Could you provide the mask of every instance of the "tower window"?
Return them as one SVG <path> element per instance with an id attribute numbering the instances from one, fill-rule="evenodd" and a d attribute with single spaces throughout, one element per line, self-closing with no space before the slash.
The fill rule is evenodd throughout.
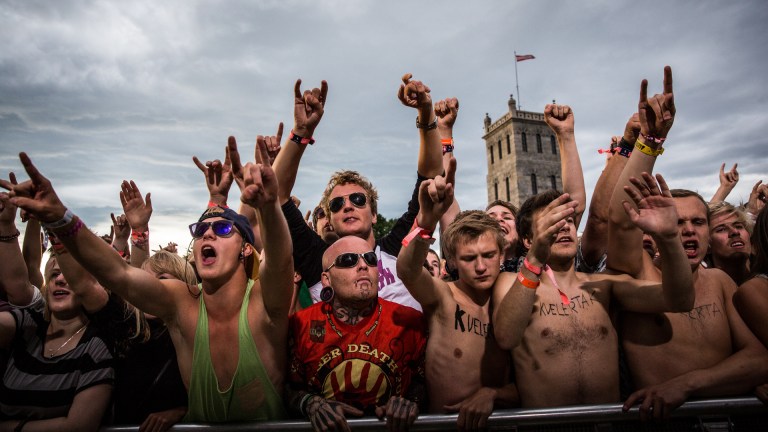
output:
<path id="1" fill-rule="evenodd" d="M 510 202 L 510 188 L 509 177 L 507 177 L 505 178 L 506 190 L 506 201 Z"/>
<path id="2" fill-rule="evenodd" d="M 531 174 L 531 186 L 532 194 L 534 195 L 538 194 L 538 192 L 537 179 L 535 174 Z"/>
<path id="3" fill-rule="evenodd" d="M 511 143 L 509 134 L 507 134 L 506 137 L 506 141 L 508 154 L 511 154 Z"/>
<path id="4" fill-rule="evenodd" d="M 489 147 L 489 150 L 491 162 L 492 165 L 494 162 L 494 157 L 493 148 L 491 147 Z"/>
<path id="5" fill-rule="evenodd" d="M 551 135 L 550 138 L 551 148 L 552 154 L 557 154 L 557 147 L 556 140 L 554 135 Z"/>
<path id="6" fill-rule="evenodd" d="M 541 136 L 540 134 L 536 134 L 536 138 L 537 150 L 538 153 L 543 153 Z"/>
<path id="7" fill-rule="evenodd" d="M 524 152 L 528 152 L 527 139 L 525 132 L 522 132 L 521 135 L 521 139 L 522 151 Z"/>
<path id="8" fill-rule="evenodd" d="M 494 182 L 494 192 L 495 200 L 497 200 L 499 199 L 498 194 L 498 182 Z"/>
<path id="9" fill-rule="evenodd" d="M 557 189 L 557 182 L 555 174 L 550 177 L 551 183 L 551 189 Z"/>
<path id="10" fill-rule="evenodd" d="M 498 142 L 498 156 L 501 161 L 502 158 L 502 143 L 500 139 Z"/>

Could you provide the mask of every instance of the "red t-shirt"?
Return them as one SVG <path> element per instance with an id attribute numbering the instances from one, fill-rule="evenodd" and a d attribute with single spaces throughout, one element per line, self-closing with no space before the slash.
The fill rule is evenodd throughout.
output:
<path id="1" fill-rule="evenodd" d="M 334 318 L 331 305 L 320 302 L 291 316 L 291 354 L 290 381 L 293 388 L 305 390 L 331 400 L 341 401 L 371 414 L 376 406 L 384 406 L 392 395 L 404 396 L 413 379 L 418 376 L 423 382 L 425 350 L 427 335 L 423 315 L 417 310 L 379 298 L 373 313 L 354 326 L 350 326 Z"/>

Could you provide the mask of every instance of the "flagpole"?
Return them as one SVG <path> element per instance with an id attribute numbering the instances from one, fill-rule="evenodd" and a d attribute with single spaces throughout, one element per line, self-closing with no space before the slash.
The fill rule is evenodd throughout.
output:
<path id="1" fill-rule="evenodd" d="M 522 107 L 521 100 L 520 96 L 518 80 L 518 77 L 517 62 L 518 64 L 516 51 L 513 51 L 514 53 L 515 72 L 516 84 L 516 88 L 518 99 L 517 97 L 518 109 L 520 109 L 521 111 Z"/>

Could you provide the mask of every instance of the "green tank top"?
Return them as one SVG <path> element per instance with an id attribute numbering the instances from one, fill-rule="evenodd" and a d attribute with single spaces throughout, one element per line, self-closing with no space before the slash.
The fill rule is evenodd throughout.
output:
<path id="1" fill-rule="evenodd" d="M 185 422 L 225 422 L 278 420 L 286 417 L 282 399 L 269 379 L 254 342 L 248 323 L 247 314 L 249 297 L 254 281 L 249 280 L 239 315 L 238 335 L 239 347 L 239 358 L 237 368 L 230 388 L 221 391 L 214 371 L 210 354 L 208 320 L 203 295 L 200 296 L 199 315 L 194 342 L 192 370 L 189 388 L 189 401 L 188 412 L 184 419 Z"/>

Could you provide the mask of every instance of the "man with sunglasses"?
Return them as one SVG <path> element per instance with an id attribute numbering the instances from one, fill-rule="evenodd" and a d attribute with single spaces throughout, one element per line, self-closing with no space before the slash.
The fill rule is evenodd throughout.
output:
<path id="1" fill-rule="evenodd" d="M 181 375 L 189 394 L 189 411 L 185 420 L 203 422 L 247 421 L 281 419 L 285 414 L 281 396 L 287 359 L 288 311 L 291 299 L 293 270 L 288 229 L 277 202 L 277 183 L 268 161 L 266 149 L 263 142 L 258 145 L 257 164 L 246 164 L 241 201 L 256 209 L 264 247 L 261 262 L 253 260 L 259 267 L 258 278 L 252 281 L 247 263 L 254 258 L 253 234 L 247 221 L 231 210 L 219 207 L 209 208 L 190 230 L 194 237 L 193 252 L 201 282 L 196 288 L 177 280 L 159 280 L 149 273 L 125 263 L 109 246 L 84 226 L 83 222 L 62 204 L 48 180 L 40 174 L 25 153 L 19 156 L 31 180 L 16 185 L 0 180 L 0 186 L 10 190 L 15 204 L 50 226 L 73 257 L 104 286 L 145 312 L 159 317 L 167 324 L 176 352 Z"/>
<path id="2" fill-rule="evenodd" d="M 450 282 L 435 278 L 422 265 L 432 242 L 431 235 L 443 215 L 453 203 L 453 177 L 456 162 L 452 162 L 445 179 L 440 176 L 422 183 L 419 194 L 420 208 L 413 231 L 406 238 L 397 261 L 398 275 L 413 295 L 421 304 L 429 324 L 429 338 L 426 353 L 426 374 L 429 392 L 429 411 L 433 413 L 458 412 L 458 429 L 463 430 L 477 430 L 487 427 L 487 419 L 495 407 L 509 407 L 518 403 L 515 385 L 509 383 L 510 362 L 509 353 L 498 346 L 492 333 L 490 305 L 492 290 L 500 271 L 499 263 L 505 244 L 504 234 L 498 222 L 484 211 L 474 210 L 461 212 L 443 232 L 441 238 L 447 261 L 458 270 L 458 280 Z"/>
<path id="3" fill-rule="evenodd" d="M 417 186 L 424 180 L 443 173 L 442 146 L 429 88 L 420 81 L 411 81 L 411 74 L 405 74 L 398 96 L 404 105 L 417 109 L 418 114 L 416 124 L 420 138 L 419 157 L 417 167 L 417 182 L 406 212 L 398 219 L 390 233 L 379 239 L 374 238 L 373 226 L 377 220 L 377 205 L 378 195 L 375 188 L 365 177 L 354 171 L 338 171 L 331 178 L 323 194 L 321 205 L 333 230 L 339 238 L 352 235 L 365 239 L 377 254 L 379 271 L 378 289 L 382 298 L 420 310 L 420 305 L 413 298 L 396 275 L 395 261 L 400 249 L 400 243 L 407 233 L 418 212 Z M 289 198 L 298 170 L 301 158 L 308 145 L 314 143 L 313 134 L 323 116 L 328 84 L 323 81 L 321 87 L 301 93 L 299 79 L 294 90 L 294 126 L 275 161 L 275 169 L 280 185 L 280 202 L 291 232 L 296 270 L 300 273 L 310 288 L 313 301 L 320 301 L 322 267 L 321 263 L 323 254 L 329 246 L 323 238 L 323 233 L 313 231 L 306 224 L 300 211 L 290 202 Z"/>
<path id="4" fill-rule="evenodd" d="M 346 416 L 376 415 L 380 418 L 386 417 L 390 431 L 405 429 L 414 422 L 418 414 L 417 402 L 423 397 L 423 365 L 426 334 L 422 314 L 415 310 L 378 297 L 378 259 L 367 241 L 352 235 L 340 238 L 324 252 L 322 266 L 323 301 L 298 312 L 291 317 L 291 344 L 289 385 L 286 395 L 287 405 L 294 415 L 308 418 L 316 430 L 347 430 Z"/>

